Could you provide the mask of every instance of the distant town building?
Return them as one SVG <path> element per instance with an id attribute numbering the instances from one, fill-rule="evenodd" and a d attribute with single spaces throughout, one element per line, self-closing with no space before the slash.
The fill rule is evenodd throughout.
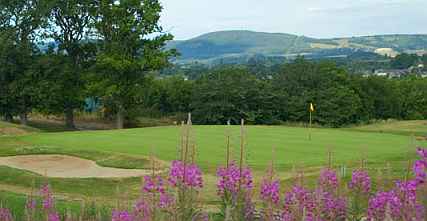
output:
<path id="1" fill-rule="evenodd" d="M 410 71 L 406 69 L 378 69 L 380 70 L 375 70 L 374 75 L 377 76 L 393 78 L 399 78 L 408 74 Z"/>

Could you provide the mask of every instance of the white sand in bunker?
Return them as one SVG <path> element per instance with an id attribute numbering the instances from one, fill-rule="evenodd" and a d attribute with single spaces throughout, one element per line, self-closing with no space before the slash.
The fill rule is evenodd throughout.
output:
<path id="1" fill-rule="evenodd" d="M 0 157 L 0 165 L 30 171 L 44 176 L 62 178 L 114 178 L 137 177 L 143 176 L 151 173 L 151 170 L 137 169 L 122 169 L 103 167 L 99 166 L 93 161 L 88 160 L 76 157 L 61 155 L 26 155 L 24 156 Z"/>

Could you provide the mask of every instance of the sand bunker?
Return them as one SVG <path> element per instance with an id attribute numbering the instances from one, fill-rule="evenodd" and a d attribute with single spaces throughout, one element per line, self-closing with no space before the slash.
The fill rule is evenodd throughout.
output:
<path id="1" fill-rule="evenodd" d="M 122 169 L 102 167 L 92 161 L 70 156 L 60 155 L 28 155 L 24 156 L 2 157 L 0 159 L 0 165 L 30 171 L 44 176 L 62 178 L 114 178 L 137 177 L 146 175 L 151 173 L 151 170 L 136 169 Z"/>

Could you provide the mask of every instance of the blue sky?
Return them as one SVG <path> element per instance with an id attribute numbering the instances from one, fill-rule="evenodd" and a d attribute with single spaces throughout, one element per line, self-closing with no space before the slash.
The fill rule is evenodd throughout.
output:
<path id="1" fill-rule="evenodd" d="M 251 30 L 255 31 L 288 33 L 322 38 L 382 34 L 427 34 L 427 0 L 160 0 L 164 7 L 162 22 L 164 29 L 174 34 L 176 39 L 188 39 L 208 32 L 224 30 Z"/>

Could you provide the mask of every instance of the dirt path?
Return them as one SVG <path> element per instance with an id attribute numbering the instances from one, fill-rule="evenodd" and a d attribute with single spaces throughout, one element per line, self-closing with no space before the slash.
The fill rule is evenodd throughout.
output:
<path id="1" fill-rule="evenodd" d="M 75 157 L 62 155 L 28 155 L 24 156 L 2 157 L 0 159 L 0 165 L 29 171 L 49 177 L 66 178 L 115 178 L 138 177 L 150 174 L 151 170 L 135 169 L 122 169 L 102 167 L 98 165 L 93 161 Z"/>

